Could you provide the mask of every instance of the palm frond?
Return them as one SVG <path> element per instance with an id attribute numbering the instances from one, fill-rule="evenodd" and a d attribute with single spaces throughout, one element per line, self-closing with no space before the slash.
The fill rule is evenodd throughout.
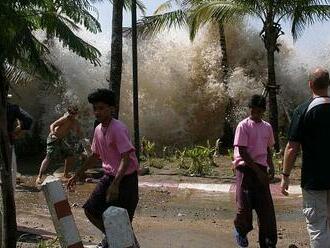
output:
<path id="1" fill-rule="evenodd" d="M 97 49 L 86 42 L 79 37 L 60 19 L 59 19 L 57 15 L 53 13 L 46 13 L 41 16 L 40 20 L 40 24 L 42 29 L 46 30 L 47 34 L 53 37 L 56 37 L 62 42 L 63 46 L 68 47 L 72 51 L 78 55 L 88 60 L 95 65 L 100 65 L 100 62 L 98 58 L 101 54 Z"/>
<path id="2" fill-rule="evenodd" d="M 31 82 L 35 77 L 33 77 L 33 76 L 17 66 L 13 66 L 8 64 L 5 64 L 4 69 L 4 75 L 6 79 L 6 80 L 12 84 L 27 84 Z"/>
<path id="3" fill-rule="evenodd" d="M 95 17 L 89 12 L 92 11 L 98 13 L 96 8 L 91 5 L 86 1 L 81 2 L 77 0 L 78 1 L 65 1 L 64 0 L 63 5 L 59 6 L 53 5 L 52 8 L 54 9 L 53 14 L 57 16 L 62 16 L 67 17 L 67 18 L 72 20 L 73 23 L 79 24 L 83 26 L 89 31 L 93 33 L 101 32 L 101 26 L 96 17 Z M 48 16 L 47 15 L 51 16 L 52 12 L 48 12 L 46 8 L 43 13 L 40 13 L 40 15 Z"/>
<path id="4" fill-rule="evenodd" d="M 293 11 L 290 16 L 292 23 L 291 32 L 294 39 L 294 40 L 298 40 L 299 35 L 300 37 L 306 27 L 315 23 L 316 22 L 321 22 L 330 20 L 330 5 L 312 5 L 308 6 L 304 5 L 300 5 L 293 9 Z"/>
<path id="5" fill-rule="evenodd" d="M 173 9 L 174 6 L 178 7 L 182 7 L 182 0 L 168 0 L 166 1 L 157 7 L 157 8 L 154 13 L 154 15 L 156 15 L 164 13 Z"/>
<path id="6" fill-rule="evenodd" d="M 246 4 L 246 5 L 238 1 L 205 1 L 207 2 L 202 2 L 192 9 L 189 16 L 190 37 L 192 41 L 195 37 L 198 30 L 204 25 L 210 22 L 225 23 L 231 22 L 239 17 L 246 16 L 244 15 L 250 14 L 255 15 L 254 9 L 250 6 Z"/>
<path id="7" fill-rule="evenodd" d="M 153 36 L 158 33 L 167 29 L 174 28 L 181 28 L 187 25 L 187 13 L 180 9 L 162 14 L 150 16 L 147 16 L 141 19 L 138 24 L 138 30 L 139 36 L 145 37 L 152 36 Z"/>

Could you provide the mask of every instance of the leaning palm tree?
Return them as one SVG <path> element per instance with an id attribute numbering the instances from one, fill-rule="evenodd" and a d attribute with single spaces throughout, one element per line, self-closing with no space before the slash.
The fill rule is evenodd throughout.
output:
<path id="1" fill-rule="evenodd" d="M 268 80 L 266 87 L 269 97 L 270 122 L 273 128 L 276 143 L 275 148 L 279 150 L 278 114 L 277 97 L 279 86 L 276 81 L 275 68 L 275 52 L 280 52 L 280 45 L 278 42 L 279 37 L 285 33 L 282 30 L 281 23 L 284 19 L 290 21 L 291 25 L 291 32 L 295 41 L 303 31 L 305 27 L 317 21 L 322 21 L 329 20 L 330 16 L 330 1 L 326 0 L 283 0 L 279 1 L 259 0 L 206 0 L 201 2 L 197 0 L 198 6 L 192 12 L 191 20 L 192 30 L 196 30 L 200 27 L 212 21 L 217 20 L 221 23 L 225 23 L 247 16 L 251 16 L 255 17 L 261 21 L 263 25 L 260 35 L 267 52 Z M 191 31 L 191 36 L 194 37 L 195 33 Z"/>
<path id="2" fill-rule="evenodd" d="M 45 34 L 47 38 L 56 38 L 66 47 L 78 55 L 85 58 L 95 65 L 100 65 L 99 58 L 100 52 L 77 36 L 76 32 L 82 26 L 91 32 L 95 33 L 101 31 L 100 25 L 93 15 L 88 12 L 93 9 L 88 0 L 65 1 L 53 0 L 0 0 L 0 21 L 1 25 L 0 32 L 0 133 L 1 165 L 0 170 L 1 178 L 1 200 L 0 204 L 3 209 L 2 232 L 2 242 L 1 247 L 12 248 L 16 247 L 16 231 L 17 227 L 16 222 L 15 203 L 13 193 L 13 187 L 11 181 L 11 157 L 7 127 L 7 93 L 10 86 L 11 82 L 27 78 L 36 75 L 53 82 L 59 79 L 59 75 L 58 70 L 53 66 L 48 58 L 49 52 L 47 46 L 36 37 L 36 31 L 42 30 Z"/>

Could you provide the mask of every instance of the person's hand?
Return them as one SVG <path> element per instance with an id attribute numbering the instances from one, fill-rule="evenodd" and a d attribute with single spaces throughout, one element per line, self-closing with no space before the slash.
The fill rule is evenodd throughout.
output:
<path id="1" fill-rule="evenodd" d="M 13 139 L 19 139 L 23 137 L 23 131 L 20 126 L 17 126 L 13 132 L 12 135 Z"/>
<path id="2" fill-rule="evenodd" d="M 282 175 L 281 186 L 281 193 L 286 196 L 290 195 L 289 194 L 288 192 L 290 181 L 288 176 Z"/>
<path id="3" fill-rule="evenodd" d="M 112 201 L 116 201 L 119 197 L 119 184 L 113 182 L 109 187 L 106 193 L 106 200 L 107 202 Z"/>
<path id="4" fill-rule="evenodd" d="M 58 138 L 55 133 L 56 132 L 50 132 L 50 137 L 54 139 L 57 139 Z"/>
<path id="5" fill-rule="evenodd" d="M 78 177 L 75 175 L 73 176 L 69 179 L 67 184 L 67 188 L 69 191 L 73 191 L 77 181 Z"/>
<path id="6" fill-rule="evenodd" d="M 271 179 L 271 182 L 274 178 L 275 172 L 274 167 L 270 166 L 272 167 L 269 167 L 268 173 L 270 181 Z"/>

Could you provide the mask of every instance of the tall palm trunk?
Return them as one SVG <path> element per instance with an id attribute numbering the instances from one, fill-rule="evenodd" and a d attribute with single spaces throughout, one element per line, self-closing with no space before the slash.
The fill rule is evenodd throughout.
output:
<path id="1" fill-rule="evenodd" d="M 11 151 L 8 133 L 7 128 L 7 98 L 8 86 L 5 79 L 4 74 L 4 70 L 0 66 L 0 97 L 1 95 L 0 104 L 0 144 L 1 154 L 0 167 L 1 189 L 1 199 L 0 206 L 1 204 L 2 224 L 1 222 L 2 240 L 1 247 L 12 248 L 16 248 L 16 236 L 17 228 L 16 217 L 15 204 L 13 190 L 13 186 L 11 176 Z"/>
<path id="2" fill-rule="evenodd" d="M 110 83 L 109 88 L 113 90 L 116 96 L 115 101 L 116 108 L 115 113 L 115 118 L 118 118 L 119 115 L 120 99 L 121 80 L 122 74 L 122 57 L 123 35 L 123 12 L 124 0 L 113 0 L 113 5 L 112 28 L 111 52 L 110 71 Z"/>
<path id="3" fill-rule="evenodd" d="M 278 119 L 278 115 L 277 94 L 277 86 L 276 82 L 275 65 L 274 51 L 271 51 L 267 50 L 267 55 L 268 77 L 268 81 L 269 101 L 269 119 L 273 129 L 275 141 L 275 151 L 279 151 L 279 140 Z"/>
<path id="4" fill-rule="evenodd" d="M 226 107 L 224 115 L 225 115 L 223 131 L 223 134 L 220 140 L 221 140 L 221 147 L 219 147 L 219 151 L 221 155 L 227 153 L 228 149 L 232 147 L 234 136 L 232 121 L 232 117 L 233 99 L 232 100 L 230 96 Z M 219 42 L 222 55 L 221 62 L 222 77 L 222 81 L 226 91 L 227 91 L 228 87 L 229 71 L 229 67 L 227 50 L 226 37 L 225 31 L 223 23 L 219 23 Z"/>
<path id="5" fill-rule="evenodd" d="M 279 36 L 280 28 L 274 23 L 273 18 L 273 13 L 274 12 L 270 11 L 267 17 L 264 28 L 264 35 L 263 39 L 267 53 L 267 57 L 268 77 L 267 89 L 269 94 L 269 121 L 272 126 L 274 134 L 275 142 L 275 150 L 279 152 L 279 140 L 278 119 L 278 115 L 277 94 L 278 86 L 276 82 L 275 63 L 275 53 L 277 46 L 277 40 Z"/>
<path id="6" fill-rule="evenodd" d="M 228 79 L 229 75 L 229 67 L 227 50 L 226 37 L 226 36 L 223 23 L 219 23 L 219 36 L 220 47 L 222 55 L 221 63 L 223 75 L 223 82 L 227 90 Z"/>

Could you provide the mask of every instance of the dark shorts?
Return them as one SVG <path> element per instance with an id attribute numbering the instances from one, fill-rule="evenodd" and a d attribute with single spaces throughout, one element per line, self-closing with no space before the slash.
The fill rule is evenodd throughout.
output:
<path id="1" fill-rule="evenodd" d="M 120 183 L 119 192 L 119 200 L 111 202 L 106 202 L 106 192 L 109 187 L 114 180 L 114 176 L 105 175 L 102 177 L 92 193 L 89 198 L 83 206 L 84 209 L 94 216 L 98 218 L 102 218 L 102 214 L 108 207 L 113 206 L 124 208 L 127 210 L 130 220 L 132 221 L 134 214 L 136 208 L 138 203 L 139 198 L 138 189 L 138 179 L 137 172 L 132 173 L 132 174 L 124 176 Z"/>
<path id="2" fill-rule="evenodd" d="M 51 135 L 49 135 L 47 139 L 47 146 L 46 151 L 47 149 L 47 155 L 49 159 L 54 160 L 66 159 L 67 158 L 73 156 L 73 150 L 67 142 L 63 139 L 59 139 Z"/>

